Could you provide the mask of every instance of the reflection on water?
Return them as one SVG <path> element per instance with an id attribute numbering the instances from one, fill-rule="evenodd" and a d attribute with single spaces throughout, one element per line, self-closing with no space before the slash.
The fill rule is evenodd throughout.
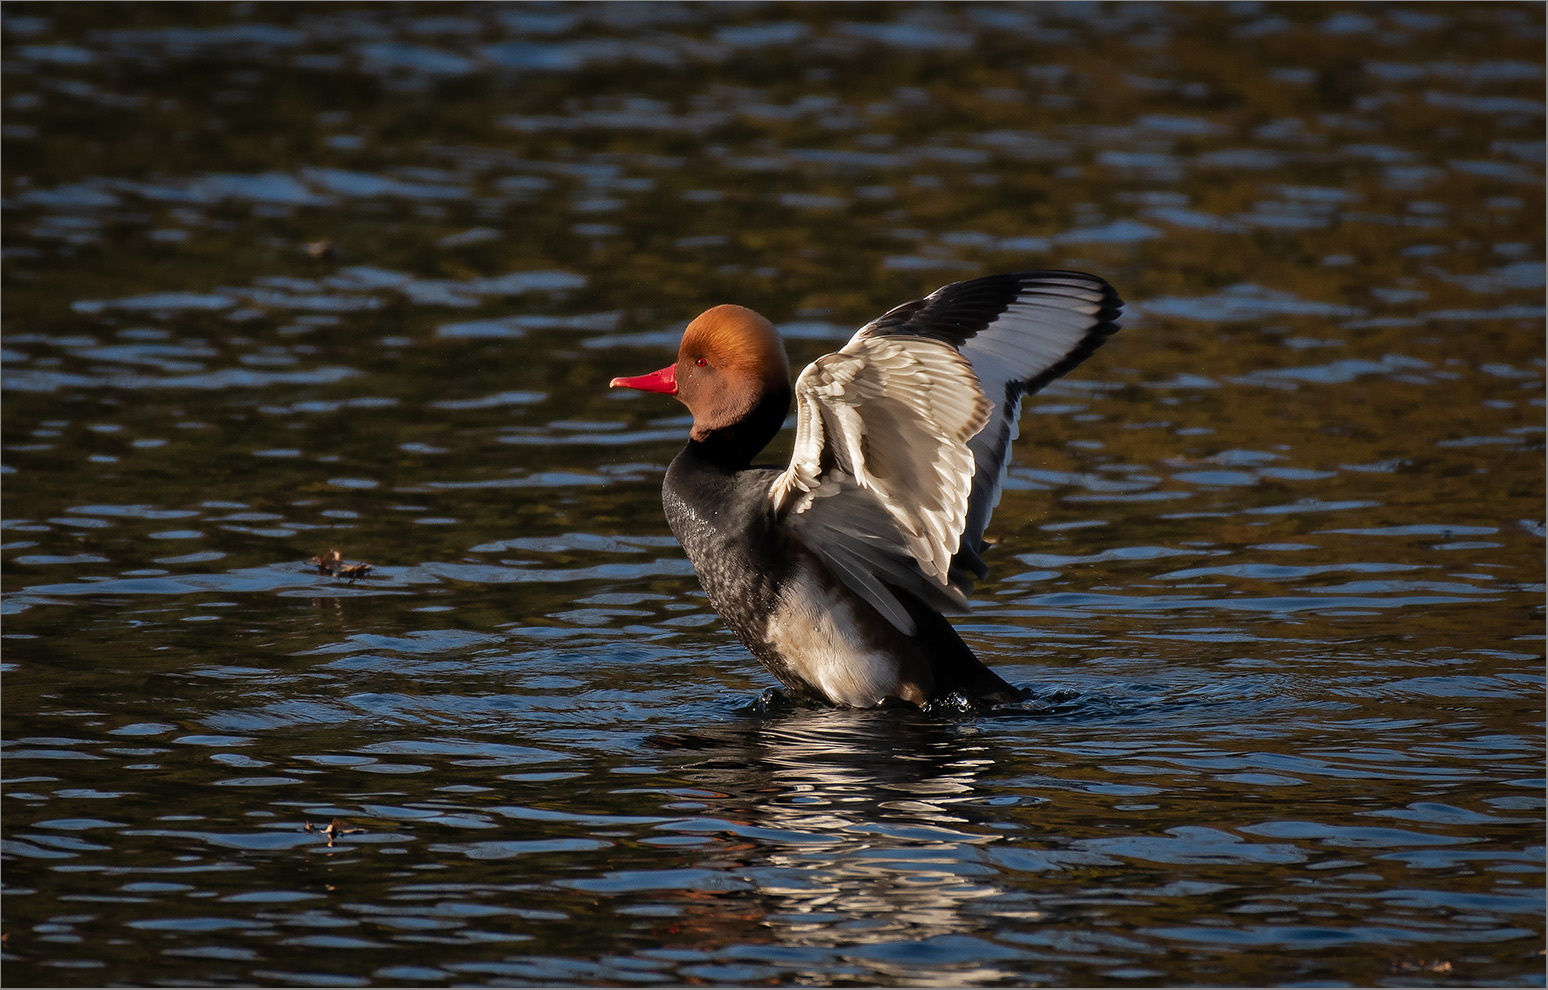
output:
<path id="1" fill-rule="evenodd" d="M 2 377 L 5 970 L 15 985 L 135 983 L 404 984 L 1542 984 L 1543 17 L 1524 5 L 600 5 L 94 8 L 18 3 L 4 8 Z M 1123 331 L 1096 362 L 1030 400 L 965 639 L 1032 699 L 994 714 L 756 710 L 766 679 L 710 610 L 660 514 L 659 477 L 688 429 L 685 414 L 607 391 L 607 380 L 670 354 L 687 318 L 719 301 L 750 304 L 775 320 L 800 365 L 884 310 L 958 277 L 1037 266 L 1098 271 L 1130 300 Z M 331 550 L 372 570 L 351 580 L 308 563 Z"/>
<path id="2" fill-rule="evenodd" d="M 755 882 L 768 905 L 765 920 L 777 941 L 756 950 L 743 946 L 732 957 L 750 961 L 800 960 L 824 971 L 849 959 L 863 961 L 874 976 L 908 977 L 914 964 L 928 960 L 943 968 L 941 982 L 1014 978 L 1016 971 L 993 965 L 1017 955 L 971 934 L 983 927 L 979 906 L 1007 895 L 981 857 L 981 849 L 1000 838 L 978 792 L 977 773 L 993 764 L 973 727 L 903 712 L 819 712 L 663 740 L 663 744 L 699 751 L 699 758 L 680 771 L 705 791 L 704 806 L 715 816 L 675 823 L 674 831 L 720 835 L 747 842 L 735 869 Z"/>

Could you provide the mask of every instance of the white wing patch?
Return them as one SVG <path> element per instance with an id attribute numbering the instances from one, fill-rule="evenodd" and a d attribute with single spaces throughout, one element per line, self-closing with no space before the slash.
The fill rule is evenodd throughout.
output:
<path id="1" fill-rule="evenodd" d="M 994 408 L 966 359 L 947 343 L 914 336 L 859 337 L 809 366 L 796 381 L 797 433 L 791 466 L 774 481 L 770 491 L 774 513 L 809 538 L 802 541 L 832 566 L 844 582 L 872 603 L 898 628 L 912 635 L 914 624 L 881 580 L 958 610 L 966 605 L 949 572 L 964 524 L 976 466 L 969 442 L 984 426 Z"/>

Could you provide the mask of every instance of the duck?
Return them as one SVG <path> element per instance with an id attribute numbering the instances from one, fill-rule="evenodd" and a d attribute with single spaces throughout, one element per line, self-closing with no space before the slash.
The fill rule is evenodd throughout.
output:
<path id="1" fill-rule="evenodd" d="M 1028 696 L 980 661 L 946 616 L 966 614 L 974 581 L 988 577 L 983 538 L 1005 481 L 1023 399 L 1079 365 L 1117 331 L 1123 302 L 1103 278 L 1075 271 L 1037 270 L 990 275 L 947 284 L 860 327 L 843 346 L 809 364 L 791 386 L 789 359 L 771 321 L 739 304 L 716 305 L 687 324 L 674 363 L 645 375 L 612 378 L 609 386 L 676 397 L 693 416 L 688 440 L 666 469 L 662 490 L 666 519 L 721 620 L 799 704 L 853 709 L 899 704 L 927 709 L 949 702 L 977 707 L 1010 704 Z M 783 427 L 794 403 L 795 440 L 788 466 L 754 466 L 753 461 Z"/>

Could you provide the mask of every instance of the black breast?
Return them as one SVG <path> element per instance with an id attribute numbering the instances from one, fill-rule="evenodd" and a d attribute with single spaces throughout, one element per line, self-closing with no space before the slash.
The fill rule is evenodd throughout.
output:
<path id="1" fill-rule="evenodd" d="M 811 691 L 765 639 L 768 621 L 778 606 L 781 589 L 790 575 L 792 556 L 782 550 L 778 534 L 774 531 L 769 489 L 779 472 L 772 468 L 729 469 L 707 455 L 692 441 L 670 464 L 663 486 L 663 504 L 670 527 L 687 554 L 712 605 L 740 641 L 792 690 L 803 695 Z"/>

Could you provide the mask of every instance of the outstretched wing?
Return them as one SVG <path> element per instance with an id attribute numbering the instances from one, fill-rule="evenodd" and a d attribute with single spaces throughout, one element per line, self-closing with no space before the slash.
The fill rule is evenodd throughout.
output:
<path id="1" fill-rule="evenodd" d="M 915 633 L 914 623 L 892 589 L 903 590 L 940 611 L 964 611 L 970 582 L 963 568 L 985 575 L 977 549 L 1002 485 L 1021 397 L 1075 366 L 1116 329 L 1119 300 L 1103 280 L 1076 272 L 1033 272 L 988 277 L 949 285 L 924 298 L 897 308 L 862 328 L 841 350 L 816 360 L 796 382 L 797 435 L 791 463 L 769 489 L 774 511 L 843 581 L 908 636 Z"/>
<path id="2" fill-rule="evenodd" d="M 975 463 L 967 442 L 984 427 L 992 408 L 967 360 L 947 343 L 920 336 L 857 337 L 837 352 L 822 357 L 804 370 L 796 382 L 797 433 L 791 464 L 771 485 L 773 510 L 850 585 L 903 631 L 913 634 L 912 622 L 884 583 L 915 591 L 931 587 L 957 612 L 966 604 L 948 576 L 967 510 Z"/>
<path id="3" fill-rule="evenodd" d="M 946 285 L 926 298 L 897 307 L 861 329 L 855 337 L 920 336 L 949 343 L 965 355 L 995 408 L 985 428 L 968 442 L 975 459 L 975 471 L 956 566 L 986 577 L 987 569 L 979 555 L 983 534 L 1000 497 L 1009 462 L 1010 444 L 1017 438 L 1021 397 L 1035 392 L 1077 366 L 1117 331 L 1122 301 L 1109 284 L 1097 276 L 1071 271 L 1031 271 L 990 276 Z"/>

